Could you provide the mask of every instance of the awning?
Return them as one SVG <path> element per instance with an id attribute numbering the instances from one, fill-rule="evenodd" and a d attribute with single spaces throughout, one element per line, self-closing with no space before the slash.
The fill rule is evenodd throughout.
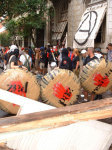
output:
<path id="1" fill-rule="evenodd" d="M 57 24 L 57 27 L 56 27 L 52 37 L 52 40 L 59 40 L 63 37 L 62 36 L 67 24 L 67 21 L 63 21 L 65 22 L 61 22 Z"/>
<path id="2" fill-rule="evenodd" d="M 92 7 L 87 8 L 82 17 L 77 31 L 74 38 L 73 45 L 74 48 L 79 48 L 90 47 L 94 47 L 94 41 L 96 37 L 100 27 L 103 21 L 106 11 L 107 7 L 107 3 L 102 3 L 104 4 L 100 4 Z"/>

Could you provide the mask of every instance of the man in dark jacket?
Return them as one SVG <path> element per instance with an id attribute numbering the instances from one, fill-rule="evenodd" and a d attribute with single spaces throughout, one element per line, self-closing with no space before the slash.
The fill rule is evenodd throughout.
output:
<path id="1" fill-rule="evenodd" d="M 62 60 L 59 67 L 61 69 L 67 69 L 72 71 L 73 67 L 72 69 L 72 62 L 70 58 L 68 56 L 68 51 L 65 47 L 62 51 Z"/>
<path id="2" fill-rule="evenodd" d="M 40 68 L 42 72 L 43 76 L 45 73 L 45 66 L 47 55 L 46 57 L 45 48 L 43 47 L 41 47 L 40 50 L 41 51 L 40 56 Z"/>

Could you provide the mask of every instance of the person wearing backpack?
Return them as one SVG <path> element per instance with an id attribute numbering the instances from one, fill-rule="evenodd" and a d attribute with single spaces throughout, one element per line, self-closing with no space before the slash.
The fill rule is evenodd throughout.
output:
<path id="1" fill-rule="evenodd" d="M 31 71 L 31 62 L 32 62 L 31 58 L 28 54 L 28 49 L 25 49 L 24 53 L 21 55 L 19 60 L 21 64 L 21 65 L 25 66 L 28 70 L 29 71 Z"/>
<path id="2" fill-rule="evenodd" d="M 10 52 L 7 56 L 7 61 L 6 70 L 9 69 L 16 69 L 20 67 L 19 64 L 19 49 L 15 49 L 11 51 Z"/>
<path id="3" fill-rule="evenodd" d="M 68 51 L 65 47 L 62 52 L 62 60 L 59 66 L 60 69 L 66 69 L 72 71 L 73 70 L 72 66 L 72 62 L 70 58 L 68 56 Z"/>

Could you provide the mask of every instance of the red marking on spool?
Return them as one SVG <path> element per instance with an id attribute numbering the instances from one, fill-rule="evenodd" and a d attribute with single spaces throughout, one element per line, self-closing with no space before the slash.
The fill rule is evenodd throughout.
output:
<path id="1" fill-rule="evenodd" d="M 100 74 L 96 74 L 93 79 L 93 80 L 97 82 L 94 83 L 94 85 L 102 87 L 107 87 L 110 81 L 109 80 L 108 76 L 104 76 L 104 77 Z"/>
<path id="2" fill-rule="evenodd" d="M 71 91 L 69 87 L 65 87 L 65 89 L 61 83 L 56 83 L 53 88 L 54 92 L 54 96 L 55 96 L 60 99 L 64 100 L 68 100 L 69 101 L 71 99 L 72 95 Z"/>
<path id="3" fill-rule="evenodd" d="M 26 97 L 25 89 L 24 88 L 21 82 L 22 81 L 12 81 L 10 85 L 9 86 L 8 84 L 9 88 L 7 91 L 14 93 L 18 95 Z M 13 104 L 13 106 L 18 106 L 15 104 Z"/>

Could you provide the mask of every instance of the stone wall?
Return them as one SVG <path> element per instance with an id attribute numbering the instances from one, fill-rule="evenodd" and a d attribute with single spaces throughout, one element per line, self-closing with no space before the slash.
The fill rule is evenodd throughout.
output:
<path id="1" fill-rule="evenodd" d="M 108 44 L 108 43 L 112 42 L 112 0 L 107 0 L 107 6 L 106 19 L 106 23 L 105 38 L 105 42 L 103 43 L 95 44 L 95 47 L 101 47 L 102 51 L 102 52 L 107 53 L 106 48 Z"/>
<path id="2" fill-rule="evenodd" d="M 108 4 L 107 17 L 107 40 L 108 42 L 112 42 L 112 0 L 108 0 Z"/>
<path id="3" fill-rule="evenodd" d="M 78 27 L 83 13 L 85 10 L 85 4 L 84 6 L 83 0 L 72 0 L 69 2 L 68 13 L 68 31 L 67 40 L 68 46 L 72 47 L 73 45 L 73 40 Z"/>
<path id="4" fill-rule="evenodd" d="M 68 46 L 72 47 L 73 45 L 73 40 L 78 27 L 82 16 L 85 10 L 88 6 L 88 3 L 90 3 L 90 0 L 68 0 L 68 25 L 67 42 L 67 46 Z M 105 42 L 103 43 L 99 43 L 95 44 L 95 47 L 100 47 L 105 50 L 106 47 L 109 42 L 112 42 L 112 0 L 107 0 L 108 4 L 106 16 L 106 25 L 105 36 L 104 34 L 105 38 Z M 58 23 L 60 16 L 61 7 L 63 6 L 64 0 L 59 1 L 60 0 L 57 0 L 57 2 L 54 4 L 55 14 L 56 15 L 54 21 L 56 26 L 57 22 Z"/>

